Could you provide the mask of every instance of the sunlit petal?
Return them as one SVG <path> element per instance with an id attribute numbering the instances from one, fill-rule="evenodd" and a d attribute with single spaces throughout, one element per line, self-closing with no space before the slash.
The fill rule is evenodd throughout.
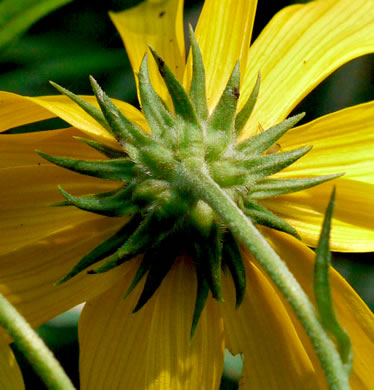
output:
<path id="1" fill-rule="evenodd" d="M 0 168 L 6 168 L 20 166 L 50 165 L 50 163 L 43 159 L 36 153 L 36 149 L 52 155 L 68 157 L 80 159 L 100 159 L 104 157 L 86 144 L 73 138 L 75 136 L 85 136 L 82 132 L 77 131 L 76 129 L 71 128 L 69 129 L 57 130 L 20 134 L 2 134 L 0 138 L 0 153 L 2 157 L 0 160 Z"/>
<path id="2" fill-rule="evenodd" d="M 372 368 L 374 364 L 374 315 L 360 298 L 338 272 L 333 269 L 331 271 L 331 281 L 335 307 L 339 320 L 350 336 L 352 340 L 354 357 L 353 364 L 353 372 L 351 378 L 351 388 L 355 390 L 369 390 L 373 388 L 374 384 L 374 379 L 372 373 Z M 269 240 L 287 264 L 289 268 L 310 298 L 313 299 L 312 282 L 311 278 L 313 274 L 314 252 L 292 237 L 273 230 L 264 229 L 267 235 Z M 310 343 L 301 327 L 297 327 L 300 337 L 303 341 L 305 348 L 310 349 Z M 290 316 L 294 318 L 294 315 L 290 309 Z"/>
<path id="3" fill-rule="evenodd" d="M 256 390 L 269 389 L 275 390 L 292 389 L 323 389 L 327 387 L 318 377 L 308 355 L 299 339 L 291 320 L 283 304 L 274 288 L 251 260 L 247 257 L 247 286 L 246 295 L 240 307 L 235 311 L 235 300 L 233 284 L 226 276 L 224 294 L 225 302 L 222 306 L 222 314 L 224 318 L 225 332 L 228 348 L 235 354 L 239 353 L 244 354 L 244 363 L 240 389 Z"/>
<path id="4" fill-rule="evenodd" d="M 247 55 L 250 43 L 254 18 L 257 4 L 257 0 L 206 0 L 204 4 L 196 29 L 196 37 L 201 50 L 206 70 L 206 79 L 208 104 L 211 109 L 217 103 L 222 92 L 237 61 L 241 59 L 241 69 L 244 70 L 247 64 Z M 189 73 L 186 77 L 186 84 L 189 83 L 191 68 L 187 67 Z"/>
<path id="5" fill-rule="evenodd" d="M 334 210 L 330 247 L 333 251 L 350 252 L 366 252 L 374 250 L 374 185 L 351 180 L 338 179 L 335 181 L 323 184 L 308 190 L 267 200 L 262 203 L 295 227 L 307 245 L 316 247 L 327 201 L 332 190 L 332 186 L 336 184 L 336 206 Z"/>
<path id="6" fill-rule="evenodd" d="M 4 339 L 0 333 L 0 388 L 4 390 L 22 390 L 25 388 L 23 382 L 21 373 L 14 356 L 11 350 Z"/>
<path id="7" fill-rule="evenodd" d="M 28 97 L 6 92 L 0 92 L 0 132 L 26 124 L 36 122 L 54 117 L 59 117 L 78 129 L 102 142 L 112 144 L 116 144 L 114 138 L 99 124 L 76 104 L 65 96 L 60 96 Z M 128 119 L 147 129 L 143 115 L 134 107 L 124 102 L 113 99 L 114 102 L 121 110 Z M 88 102 L 97 106 L 95 97 L 91 96 L 80 96 Z"/>
<path id="8" fill-rule="evenodd" d="M 258 72 L 261 71 L 262 79 L 259 98 L 253 114 L 244 131 L 244 137 L 254 132 L 258 127 L 259 122 L 265 129 L 284 119 L 301 100 L 305 96 L 317 85 L 338 67 L 352 59 L 370 52 L 374 51 L 374 9 L 372 1 L 360 0 L 355 1 L 347 0 L 321 0 L 287 7 L 278 13 L 265 28 L 252 47 L 249 54 L 247 71 L 244 77 L 246 81 L 243 85 L 240 105 L 243 105 L 250 93 Z"/>
<path id="9" fill-rule="evenodd" d="M 218 389 L 223 366 L 223 324 L 216 307 L 208 305 L 202 315 L 192 343 L 189 335 L 194 304 L 196 284 L 191 262 L 182 258 L 167 276 L 162 285 L 152 298 L 139 312 L 132 314 L 141 290 L 141 285 L 123 301 L 123 296 L 131 280 L 130 274 L 125 276 L 122 281 L 106 293 L 92 301 L 88 302 L 83 311 L 79 327 L 81 351 L 81 388 L 93 390 L 102 388 L 162 390 Z"/>
<path id="10" fill-rule="evenodd" d="M 59 231 L 67 226 L 75 225 L 77 220 L 84 221 L 93 220 L 97 216 L 79 210 L 73 207 L 53 207 L 48 204 L 65 200 L 58 191 L 58 185 L 71 192 L 78 195 L 97 192 L 113 191 L 113 183 L 80 175 L 52 165 L 36 165 L 23 166 L 0 169 L 0 176 L 2 183 L 6 183 L 0 193 L 0 221 L 0 254 L 5 254 L 20 247 L 42 239 L 47 235 Z"/>
<path id="11" fill-rule="evenodd" d="M 13 251 L 0 256 L 1 269 L 0 280 L 0 290 L 16 307 L 34 327 L 39 326 L 55 316 L 80 303 L 92 298 L 101 293 L 118 280 L 121 276 L 121 270 L 98 275 L 89 275 L 83 272 L 68 282 L 56 287 L 56 282 L 66 275 L 77 262 L 100 242 L 106 239 L 119 227 L 117 222 L 105 217 L 96 217 L 96 219 L 87 220 L 74 218 L 61 230 L 46 236 L 37 242 L 25 245 Z"/>
<path id="12" fill-rule="evenodd" d="M 281 138 L 280 143 L 282 149 L 296 148 L 308 145 L 313 145 L 312 150 L 305 156 L 280 173 L 281 177 L 294 176 L 311 176 L 344 172 L 344 178 L 357 180 L 374 184 L 373 158 L 374 154 L 374 101 L 364 104 L 358 105 L 324 116 L 304 125 L 291 130 Z"/>
<path id="13" fill-rule="evenodd" d="M 125 46 L 134 72 L 138 72 L 143 56 L 148 50 L 148 46 L 151 45 L 167 64 L 181 82 L 184 70 L 185 48 L 183 26 L 183 0 L 153 0 L 144 2 L 133 8 L 117 13 L 110 13 L 111 18 L 120 34 Z M 157 69 L 156 65 L 152 59 L 149 63 L 150 69 L 150 76 L 155 89 L 166 102 L 169 98 L 167 90 Z"/>

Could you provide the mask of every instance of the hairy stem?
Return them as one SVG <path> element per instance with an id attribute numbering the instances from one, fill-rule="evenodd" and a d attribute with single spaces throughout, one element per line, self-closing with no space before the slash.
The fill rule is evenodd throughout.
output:
<path id="1" fill-rule="evenodd" d="M 325 373 L 330 390 L 349 390 L 349 378 L 342 363 L 338 352 L 319 321 L 314 307 L 305 293 L 286 265 L 248 218 L 242 212 L 228 195 L 215 182 L 208 174 L 196 169 L 191 168 L 185 170 L 183 174 L 186 184 L 192 191 L 193 195 L 207 203 L 217 214 L 236 237 L 256 259 L 289 303 L 303 326 L 311 341 L 318 356 Z"/>
<path id="2" fill-rule="evenodd" d="M 9 302 L 1 293 L 0 296 L 0 324 L 8 333 L 13 339 L 18 348 L 20 349 L 31 365 L 49 389 L 58 390 L 76 390 L 59 363 L 55 358 L 52 353 L 47 347 L 43 341 L 14 307 Z"/>

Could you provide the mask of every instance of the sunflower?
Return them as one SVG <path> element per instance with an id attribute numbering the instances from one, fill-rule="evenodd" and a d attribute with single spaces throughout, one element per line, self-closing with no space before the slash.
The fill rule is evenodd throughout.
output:
<path id="1" fill-rule="evenodd" d="M 102 242 L 112 242 L 121 230 L 145 225 L 121 215 L 137 214 L 137 209 L 120 213 L 120 219 L 108 217 L 117 207 L 94 213 L 85 212 L 101 197 L 86 194 L 101 193 L 114 202 L 127 191 L 113 193 L 113 181 L 78 174 L 49 163 L 33 150 L 40 149 L 46 159 L 66 167 L 72 160 L 51 157 L 68 155 L 81 161 L 102 160 L 102 153 L 121 161 L 121 175 L 128 167 L 121 145 L 134 161 L 139 157 L 130 144 L 120 145 L 96 111 L 96 120 L 69 98 L 69 92 L 58 87 L 66 96 L 26 97 L 4 92 L 0 94 L 0 127 L 4 130 L 57 116 L 71 124 L 71 128 L 38 133 L 1 136 L 2 158 L 2 201 L 0 290 L 35 327 L 81 302 L 86 302 L 79 324 L 81 389 L 217 389 L 222 375 L 225 348 L 245 356 L 240 389 L 327 389 L 322 369 L 310 342 L 292 310 L 250 254 L 242 251 L 240 255 L 245 272 L 246 291 L 240 297 L 240 306 L 235 308 L 241 289 L 229 263 L 218 288 L 212 277 L 208 284 L 213 295 L 224 303 L 207 298 L 190 341 L 191 321 L 196 315 L 196 293 L 201 275 L 189 252 L 204 247 L 204 241 L 191 249 L 186 239 L 205 229 L 189 214 L 193 228 L 186 237 L 181 229 L 162 245 L 156 245 L 160 259 L 168 258 L 176 243 L 182 243 L 184 251 L 178 252 L 160 286 L 142 300 L 147 282 L 134 283 L 146 256 L 122 263 L 99 272 L 96 264 L 89 272 L 77 272 L 77 263 Z M 374 9 L 372 0 L 320 0 L 288 7 L 277 13 L 254 43 L 250 46 L 256 1 L 240 0 L 206 0 L 194 33 L 205 70 L 206 107 L 197 109 L 200 116 L 213 116 L 229 89 L 237 99 L 233 117 L 241 124 L 236 139 L 239 148 L 261 132 L 260 128 L 279 129 L 279 123 L 295 124 L 296 120 L 286 118 L 306 94 L 338 67 L 353 58 L 374 51 Z M 300 151 L 306 143 L 314 148 L 300 152 L 294 160 L 270 179 L 274 189 L 276 182 L 328 177 L 345 172 L 333 182 L 337 189 L 337 204 L 334 215 L 331 248 L 336 251 L 373 251 L 374 245 L 372 156 L 374 147 L 373 118 L 374 103 L 370 102 L 334 113 L 288 131 L 277 142 L 279 150 L 267 150 L 263 155 L 269 160 Z M 148 134 L 154 129 L 147 113 L 141 79 L 149 75 L 153 87 L 167 113 L 176 102 L 167 86 L 173 82 L 188 88 L 194 83 L 193 56 L 186 58 L 183 29 L 183 0 L 149 0 L 132 9 L 110 15 L 123 39 L 138 81 L 138 92 L 143 105 L 143 112 L 121 101 L 112 100 L 126 119 Z M 311 298 L 314 253 L 307 247 L 316 245 L 325 206 L 332 184 L 318 178 L 320 185 L 295 192 L 269 194 L 269 181 L 260 182 L 250 200 L 251 218 L 261 225 L 262 232 Z M 332 271 L 332 287 L 339 318 L 351 337 L 355 356 L 351 383 L 352 389 L 370 389 L 372 385 L 371 364 L 374 354 L 373 315 L 351 288 L 336 272 Z M 141 201 L 147 201 L 149 184 L 153 201 L 165 189 L 161 184 L 142 180 L 147 184 L 136 194 Z M 223 151 L 212 144 L 210 156 L 222 185 L 226 183 L 225 166 L 215 157 Z M 94 97 L 70 95 L 76 101 L 98 106 Z M 259 212 L 275 217 L 277 230 L 271 229 Z M 255 101 L 249 117 L 239 121 L 250 101 Z M 13 379 L 20 382 L 16 365 L 8 363 Z M 9 363 L 9 350 L 3 345 L 0 358 Z M 160 237 L 164 226 L 151 226 L 155 236 Z M 15 384 L 10 385 L 0 376 L 4 388 L 17 388 Z M 59 184 L 63 187 L 64 203 L 56 189 Z M 200 218 L 207 211 L 194 204 Z M 52 203 L 81 207 L 47 207 Z M 144 57 L 150 46 L 157 55 Z M 241 74 L 240 98 L 238 92 L 237 74 Z M 95 83 L 96 95 L 106 98 Z M 140 143 L 147 137 L 134 133 Z M 118 179 L 111 167 L 111 179 Z M 164 203 L 173 210 L 173 201 Z M 220 246 L 218 234 L 213 237 Z"/>

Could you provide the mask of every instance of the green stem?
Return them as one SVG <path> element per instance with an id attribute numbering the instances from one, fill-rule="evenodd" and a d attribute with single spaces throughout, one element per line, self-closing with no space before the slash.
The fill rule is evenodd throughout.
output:
<path id="1" fill-rule="evenodd" d="M 339 355 L 334 345 L 323 328 L 317 317 L 314 307 L 305 293 L 286 265 L 252 223 L 242 212 L 224 190 L 222 190 L 208 174 L 189 166 L 182 174 L 188 187 L 192 189 L 193 195 L 207 203 L 220 217 L 225 224 L 242 244 L 253 254 L 261 266 L 267 273 L 273 282 L 287 300 L 297 316 L 309 337 L 318 356 L 325 373 L 330 390 L 349 390 L 349 380 Z"/>
<path id="2" fill-rule="evenodd" d="M 1 293 L 0 295 L 0 324 L 9 334 L 13 339 L 15 343 L 27 359 L 49 389 L 58 390 L 76 390 L 59 363 L 55 358 L 52 353 L 47 347 L 43 341 L 14 307 L 8 301 Z"/>

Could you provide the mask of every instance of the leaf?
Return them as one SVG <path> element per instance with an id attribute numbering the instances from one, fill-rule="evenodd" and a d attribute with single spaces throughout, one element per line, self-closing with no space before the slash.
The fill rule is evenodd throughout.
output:
<path id="1" fill-rule="evenodd" d="M 257 135 L 252 137 L 237 145 L 236 149 L 247 155 L 258 155 L 265 151 L 277 141 L 283 135 L 294 126 L 299 121 L 305 116 L 305 113 L 300 113 L 302 114 L 295 115 Z"/>
<path id="2" fill-rule="evenodd" d="M 191 84 L 189 93 L 192 101 L 193 101 L 197 113 L 202 120 L 206 120 L 208 116 L 208 111 L 206 95 L 206 82 L 205 71 L 201 52 L 195 37 L 191 24 L 189 28 L 191 47 L 193 58 L 193 70 Z"/>
<path id="3" fill-rule="evenodd" d="M 162 139 L 165 134 L 163 133 L 167 132 L 169 142 L 170 141 L 175 140 L 175 121 L 161 99 L 153 88 L 148 71 L 148 59 L 146 53 L 141 64 L 138 76 L 142 108 L 148 122 L 152 130 L 152 134 Z"/>
<path id="4" fill-rule="evenodd" d="M 250 199 L 261 199 L 268 198 L 291 193 L 301 191 L 318 185 L 328 181 L 339 177 L 344 174 L 332 174 L 321 176 L 308 178 L 292 179 L 265 179 L 257 183 L 250 189 L 249 194 Z"/>
<path id="5" fill-rule="evenodd" d="M 140 214 L 135 214 L 132 218 L 113 235 L 103 242 L 96 247 L 79 261 L 68 274 L 57 283 L 59 286 L 90 266 L 98 262 L 108 256 L 112 255 L 130 236 L 134 232 L 141 222 Z"/>
<path id="6" fill-rule="evenodd" d="M 231 140 L 232 136 L 238 99 L 239 99 L 240 77 L 240 67 L 239 62 L 237 62 L 223 93 L 209 120 L 207 128 L 207 143 L 208 141 L 207 156 L 207 160 L 217 160 L 220 155 L 227 147 Z"/>
<path id="7" fill-rule="evenodd" d="M 335 311 L 331 292 L 329 272 L 331 260 L 331 254 L 329 250 L 329 239 L 331 227 L 331 222 L 335 200 L 335 187 L 334 187 L 329 204 L 326 210 L 324 220 L 316 253 L 316 258 L 314 270 L 314 290 L 317 308 L 319 313 L 322 326 L 334 336 L 337 342 L 340 355 L 348 376 L 351 372 L 352 368 L 352 344 L 349 336 L 339 323 Z"/>
<path id="8" fill-rule="evenodd" d="M 72 1 L 73 0 L 24 0 L 20 1 L 12 0 L 3 0 L 0 4 L 0 47 L 4 46 L 13 39 L 24 32 L 33 24 L 47 14 L 56 9 Z"/>
<path id="9" fill-rule="evenodd" d="M 260 73 L 259 73 L 254 87 L 252 91 L 250 96 L 244 106 L 241 110 L 236 117 L 235 124 L 235 128 L 236 134 L 239 134 L 242 129 L 248 120 L 255 106 L 258 97 L 260 85 L 261 78 Z"/>
<path id="10" fill-rule="evenodd" d="M 119 158 L 108 160 L 93 160 L 89 161 L 58 157 L 50 155 L 37 151 L 40 156 L 54 164 L 77 173 L 104 179 L 109 180 L 115 180 L 127 182 L 131 181 L 134 176 L 133 172 L 134 164 L 129 158 Z"/>

